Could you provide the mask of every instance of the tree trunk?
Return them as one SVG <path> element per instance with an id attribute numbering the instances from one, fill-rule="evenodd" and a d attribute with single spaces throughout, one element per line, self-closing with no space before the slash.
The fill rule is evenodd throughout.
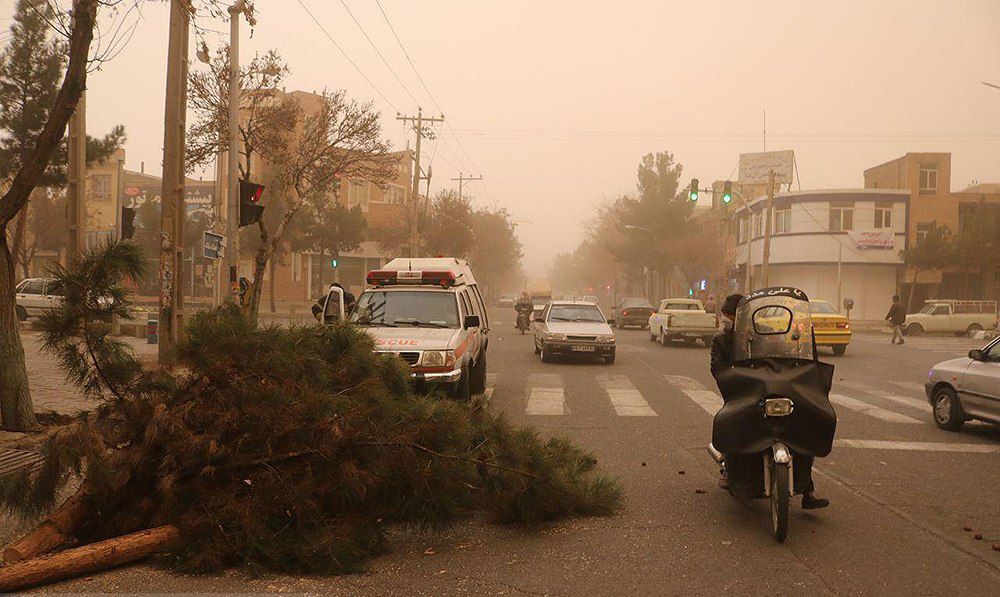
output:
<path id="1" fill-rule="evenodd" d="M 11 431 L 27 431 L 36 425 L 29 389 L 24 352 L 19 333 L 19 323 L 16 317 L 14 283 L 14 264 L 6 239 L 6 226 L 0 224 L 0 417 L 3 429 Z"/>
<path id="2" fill-rule="evenodd" d="M 913 272 L 909 294 L 907 298 L 907 313 L 911 313 L 914 312 L 914 298 L 916 291 L 916 282 L 918 275 L 919 269 L 914 266 Z"/>
<path id="3" fill-rule="evenodd" d="M 177 527 L 169 525 L 147 530 L 20 562 L 0 569 L 0 592 L 12 592 L 100 571 L 138 561 L 177 543 L 181 537 Z"/>
<path id="4" fill-rule="evenodd" d="M 3 552 L 3 562 L 8 565 L 48 553 L 67 543 L 76 531 L 93 512 L 87 500 L 88 491 L 82 486 L 34 530 L 9 545 Z"/>
<path id="5" fill-rule="evenodd" d="M 28 208 L 20 210 L 15 221 L 15 230 L 12 237 L 11 248 L 11 253 L 16 264 L 20 266 L 22 274 L 20 279 L 28 278 L 29 263 L 27 256 L 25 235 L 28 213 Z M 14 281 L 19 281 L 16 277 Z"/>
<path id="6" fill-rule="evenodd" d="M 325 289 L 325 248 L 321 248 L 320 253 L 319 278 L 319 285 L 321 292 Z"/>
<path id="7" fill-rule="evenodd" d="M 276 280 L 276 271 L 274 265 L 272 264 L 270 275 L 269 284 L 269 307 L 271 315 L 276 313 L 275 289 L 276 285 L 275 278 Z"/>

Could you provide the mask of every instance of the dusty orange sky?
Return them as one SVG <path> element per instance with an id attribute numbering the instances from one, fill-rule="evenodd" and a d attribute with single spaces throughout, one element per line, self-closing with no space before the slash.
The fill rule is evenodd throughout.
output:
<path id="1" fill-rule="evenodd" d="M 1000 84 L 1000 3 L 995 0 L 802 2 L 798 1 L 546 1 L 468 2 L 380 0 L 408 52 L 447 118 L 440 141 L 425 145 L 433 162 L 432 192 L 452 183 L 459 170 L 487 177 L 467 188 L 475 205 L 499 204 L 517 215 L 529 273 L 543 273 L 556 252 L 572 249 L 580 238 L 580 224 L 604 198 L 632 190 L 637 160 L 646 152 L 668 150 L 685 166 L 684 175 L 708 182 L 733 176 L 739 152 L 761 150 L 762 110 L 767 109 L 768 149 L 795 149 L 802 188 L 861 187 L 863 169 L 910 151 L 952 151 L 954 188 L 963 188 L 972 181 L 1000 181 L 1000 91 L 980 85 L 982 79 Z M 374 0 L 344 0 L 404 83 L 400 84 L 372 49 L 339 0 L 301 0 L 379 90 L 375 91 L 349 64 L 295 0 L 258 0 L 259 22 L 252 36 L 245 26 L 241 57 L 276 47 L 293 70 L 287 87 L 308 90 L 345 87 L 354 97 L 373 100 L 383 111 L 386 132 L 398 148 L 407 145 L 406 132 L 394 118 L 396 111 L 437 110 L 393 38 Z M 148 2 L 128 48 L 90 78 L 87 122 L 95 134 L 123 122 L 129 134 L 127 168 L 160 171 L 167 11 L 160 2 Z M 229 36 L 227 23 L 204 23 L 225 34 L 208 33 L 210 47 Z M 1 25 L 8 26 L 14 1 L 0 0 Z"/>

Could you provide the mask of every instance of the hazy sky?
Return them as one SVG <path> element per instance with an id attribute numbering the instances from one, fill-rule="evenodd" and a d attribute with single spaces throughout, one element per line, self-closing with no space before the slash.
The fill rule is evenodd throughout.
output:
<path id="1" fill-rule="evenodd" d="M 695 176 L 705 183 L 733 175 L 739 152 L 761 150 L 762 110 L 767 109 L 768 149 L 795 149 L 803 188 L 861 187 L 863 169 L 913 150 L 953 152 L 953 188 L 960 189 L 971 181 L 1000 181 L 1000 91 L 980 85 L 981 80 L 1000 82 L 1000 0 L 843 0 L 835 3 L 804 0 L 753 2 L 742 0 L 504 1 L 380 0 L 408 52 L 448 119 L 439 142 L 425 145 L 433 159 L 432 193 L 460 171 L 486 176 L 485 183 L 470 186 L 475 206 L 496 202 L 516 215 L 530 273 L 544 272 L 556 252 L 573 249 L 580 237 L 580 224 L 603 199 L 633 190 L 636 164 L 644 153 L 669 149 L 684 166 L 684 178 Z M 373 100 L 384 112 L 384 128 L 396 147 L 406 146 L 407 133 L 394 118 L 396 110 L 414 113 L 416 106 L 365 39 L 339 0 L 301 0 L 380 91 L 373 90 L 294 0 L 257 0 L 259 19 L 252 36 L 245 25 L 241 57 L 276 47 L 291 67 L 288 89 L 346 88 L 354 97 Z M 128 131 L 127 168 L 160 171 L 167 20 L 166 5 L 150 1 L 126 51 L 89 79 L 88 126 L 96 134 L 122 122 Z M 374 0 L 344 0 L 425 111 L 437 111 L 393 38 Z M 229 36 L 226 23 L 207 23 L 227 35 L 208 34 L 210 47 Z M 13 0 L 0 0 L 5 17 L 12 13 Z"/>

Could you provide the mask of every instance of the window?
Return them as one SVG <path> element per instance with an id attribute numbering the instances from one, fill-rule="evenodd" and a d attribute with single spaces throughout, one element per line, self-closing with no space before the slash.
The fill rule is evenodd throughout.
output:
<path id="1" fill-rule="evenodd" d="M 786 233 L 791 231 L 791 210 L 790 206 L 774 210 L 774 233 L 777 234 Z"/>
<path id="2" fill-rule="evenodd" d="M 298 252 L 294 252 L 292 255 L 292 282 L 301 282 L 302 258 L 302 254 Z"/>
<path id="3" fill-rule="evenodd" d="M 385 191 L 384 196 L 384 201 L 393 204 L 404 204 L 405 202 L 406 189 L 397 185 L 389 185 Z"/>
<path id="4" fill-rule="evenodd" d="M 44 291 L 44 281 L 40 279 L 30 280 L 21 288 L 20 293 L 23 294 L 42 295 Z"/>
<path id="5" fill-rule="evenodd" d="M 753 233 L 755 238 L 762 236 L 762 212 L 758 211 L 753 214 Z"/>
<path id="6" fill-rule="evenodd" d="M 892 227 L 892 204 L 887 202 L 876 202 L 875 206 L 874 229 L 888 229 Z"/>
<path id="7" fill-rule="evenodd" d="M 369 183 L 366 181 L 352 181 L 349 182 L 348 207 L 360 206 L 363 210 L 367 210 L 369 199 Z"/>
<path id="8" fill-rule="evenodd" d="M 91 196 L 94 200 L 101 201 L 109 201 L 111 198 L 111 175 L 93 175 L 91 179 Z"/>
<path id="9" fill-rule="evenodd" d="M 924 239 L 931 231 L 933 229 L 934 223 L 918 223 L 916 233 L 917 239 L 918 241 Z"/>
<path id="10" fill-rule="evenodd" d="M 936 195 L 938 187 L 938 171 L 937 164 L 920 163 L 919 168 L 919 195 Z"/>
<path id="11" fill-rule="evenodd" d="M 747 242 L 749 230 L 748 229 L 748 217 L 744 215 L 739 218 L 738 227 L 738 244 L 743 244 Z"/>
<path id="12" fill-rule="evenodd" d="M 853 223 L 854 203 L 846 203 L 844 204 L 830 205 L 830 214 L 829 229 L 831 232 L 838 231 L 844 231 L 853 230 Z"/>

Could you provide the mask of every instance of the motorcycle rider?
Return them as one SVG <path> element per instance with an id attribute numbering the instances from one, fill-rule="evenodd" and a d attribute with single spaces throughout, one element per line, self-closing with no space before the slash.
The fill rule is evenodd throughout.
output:
<path id="1" fill-rule="evenodd" d="M 515 304 L 514 308 L 518 316 L 518 317 L 515 323 L 515 328 L 517 328 L 517 324 L 521 317 L 524 316 L 530 321 L 531 315 L 534 309 L 532 301 L 529 294 L 525 290 L 520 296 Z"/>
<path id="2" fill-rule="evenodd" d="M 724 316 L 722 329 L 714 336 L 711 348 L 711 362 L 710 366 L 713 377 L 718 379 L 718 372 L 722 370 L 733 366 L 733 357 L 735 345 L 734 324 L 738 305 L 743 298 L 741 294 L 728 295 L 720 308 L 720 313 Z M 802 508 L 807 510 L 824 508 L 829 505 L 829 500 L 825 498 L 820 498 L 816 496 L 811 474 L 813 458 L 805 455 L 797 455 L 795 460 L 797 469 L 809 471 L 809 482 L 807 488 L 802 495 Z M 728 481 L 724 468 L 720 485 L 723 489 L 728 489 Z"/>
<path id="3" fill-rule="evenodd" d="M 338 288 L 343 291 L 343 296 L 345 313 L 349 313 L 353 307 L 355 302 L 355 298 L 353 294 L 342 286 L 339 282 L 334 282 L 329 286 Z M 321 315 L 324 309 L 330 293 L 327 293 L 317 299 L 312 306 L 311 309 L 313 316 L 318 319 Z"/>

